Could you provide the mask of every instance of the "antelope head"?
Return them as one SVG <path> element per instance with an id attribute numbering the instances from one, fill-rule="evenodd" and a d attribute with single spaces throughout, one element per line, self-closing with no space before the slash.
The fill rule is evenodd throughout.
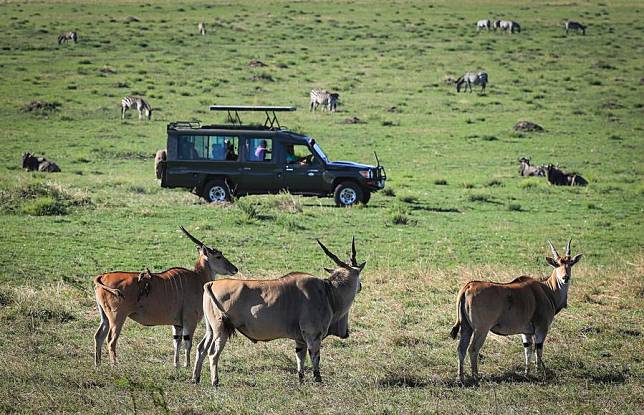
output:
<path id="1" fill-rule="evenodd" d="M 216 274 L 230 276 L 236 274 L 238 271 L 237 267 L 232 264 L 219 250 L 207 246 L 202 242 L 193 236 L 182 226 L 180 226 L 181 231 L 192 241 L 195 243 L 200 254 L 200 261 L 204 262 L 210 272 L 210 276 Z"/>
<path id="2" fill-rule="evenodd" d="M 320 246 L 327 256 L 335 262 L 338 268 L 334 269 L 326 268 L 324 269 L 331 274 L 330 280 L 334 280 L 344 275 L 346 279 L 357 281 L 355 294 L 361 290 L 360 274 L 366 264 L 366 261 L 358 264 L 356 257 L 355 238 L 352 239 L 351 253 L 349 259 L 345 262 L 341 260 L 327 248 L 318 240 L 317 241 Z"/>
<path id="3" fill-rule="evenodd" d="M 566 247 L 565 255 L 561 257 L 551 242 L 547 241 L 550 247 L 553 256 L 551 257 L 546 256 L 547 263 L 555 269 L 557 279 L 565 284 L 569 283 L 571 276 L 571 269 L 581 258 L 584 254 L 578 254 L 573 257 L 572 258 L 570 250 L 571 240 L 569 240 Z"/>

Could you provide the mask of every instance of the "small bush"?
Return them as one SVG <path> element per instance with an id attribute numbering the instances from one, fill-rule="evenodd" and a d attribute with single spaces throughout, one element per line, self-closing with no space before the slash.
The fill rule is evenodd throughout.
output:
<path id="1" fill-rule="evenodd" d="M 418 199 L 416 196 L 412 195 L 406 195 L 398 197 L 400 200 L 405 203 L 415 203 L 419 200 Z"/>
<path id="2" fill-rule="evenodd" d="M 437 179 L 432 182 L 436 185 L 442 185 L 440 186 L 448 185 L 448 183 L 446 179 Z"/>
<path id="3" fill-rule="evenodd" d="M 300 198 L 296 198 L 296 197 L 287 192 L 281 192 L 277 197 L 273 199 L 273 206 L 277 209 L 283 212 L 292 213 L 299 213 L 303 212 L 303 205 Z"/>
<path id="4" fill-rule="evenodd" d="M 24 203 L 22 207 L 22 213 L 29 215 L 36 216 L 66 215 L 67 211 L 66 205 L 50 197 L 40 197 L 38 198 Z"/>
<path id="5" fill-rule="evenodd" d="M 487 187 L 498 187 L 503 185 L 503 184 L 500 180 L 496 179 L 489 180 L 486 184 Z"/>
<path id="6" fill-rule="evenodd" d="M 385 196 L 391 197 L 395 197 L 395 192 L 393 188 L 392 188 L 389 187 L 382 190 L 382 194 Z"/>
<path id="7" fill-rule="evenodd" d="M 508 204 L 508 210 L 511 211 L 521 211 L 522 209 L 521 205 L 517 203 L 512 203 Z"/>
<path id="8" fill-rule="evenodd" d="M 389 221 L 395 225 L 405 225 L 410 224 L 414 221 L 409 217 L 409 209 L 402 205 L 394 205 L 390 210 Z"/>
<path id="9" fill-rule="evenodd" d="M 466 198 L 471 202 L 483 202 L 488 203 L 486 202 L 491 202 L 492 200 L 491 196 L 484 194 L 471 194 Z"/>
<path id="10" fill-rule="evenodd" d="M 238 199 L 235 204 L 238 209 L 241 213 L 241 218 L 246 221 L 251 221 L 249 222 L 255 221 L 259 219 L 259 205 L 255 202 L 251 201 L 247 199 Z"/>

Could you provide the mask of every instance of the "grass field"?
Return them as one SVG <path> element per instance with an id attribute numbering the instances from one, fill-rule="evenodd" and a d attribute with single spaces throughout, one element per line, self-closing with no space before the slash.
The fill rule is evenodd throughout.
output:
<path id="1" fill-rule="evenodd" d="M 0 146 L 0 411 L 6 413 L 485 413 L 641 413 L 644 402 L 643 331 L 644 265 L 644 141 L 643 4 L 633 1 L 528 2 L 459 0 L 447 2 L 326 1 L 156 2 L 7 2 L 0 4 Z M 219 389 L 211 389 L 207 372 L 201 386 L 188 385 L 189 369 L 173 369 L 171 330 L 167 327 L 146 328 L 129 321 L 119 341 L 120 366 L 93 367 L 93 334 L 99 322 L 90 278 L 104 271 L 191 267 L 197 258 L 194 246 L 177 231 L 180 224 L 222 251 L 240 270 L 239 278 L 269 278 L 297 270 L 323 276 L 329 261 L 315 244 L 315 237 L 344 256 L 355 234 L 359 260 L 367 260 L 360 292 L 352 309 L 350 339 L 325 339 L 321 366 L 325 383 L 298 385 L 292 341 L 252 344 L 241 336 L 230 341 L 221 358 Z M 209 104 L 296 105 L 300 110 L 281 117 L 282 124 L 315 137 L 332 159 L 372 163 L 375 149 L 388 172 L 387 192 L 375 194 L 368 206 L 338 210 L 331 199 L 307 199 L 288 195 L 247 197 L 232 205 L 211 207 L 187 191 L 162 189 L 153 174 L 153 152 L 164 147 L 166 122 L 192 119 L 217 120 L 206 108 Z M 568 238 L 584 257 L 574 269 L 568 309 L 557 315 L 543 352 L 549 376 L 522 377 L 523 354 L 520 337 L 488 336 L 479 388 L 457 385 L 455 342 L 447 336 L 455 318 L 454 295 L 470 279 L 508 281 L 519 275 L 545 276 L 551 271 L 543 259 L 549 238 L 562 251 Z M 591 184 L 583 188 L 552 187 L 542 178 L 519 178 L 517 158 L 523 156 L 582 174 Z M 155 110 L 152 121 L 120 120 L 120 99 L 127 94 L 145 95 Z M 458 94 L 446 80 L 474 70 L 487 70 L 490 80 L 486 94 Z M 342 98 L 338 113 L 308 112 L 308 92 L 315 87 L 337 90 Z M 20 156 L 27 150 L 58 162 L 62 174 L 27 173 L 20 168 Z M 523 28 L 520 34 L 476 33 L 475 22 L 481 18 L 517 20 Z M 588 24 L 587 35 L 565 35 L 562 22 L 567 18 Z M 543 133 L 515 132 L 512 126 L 522 119 L 543 125 Z M 80 42 L 56 45 L 59 32 L 77 30 Z M 59 104 L 55 110 L 30 110 L 33 101 Z M 198 37 L 197 22 L 206 21 L 209 35 Z M 254 58 L 267 64 L 266 68 L 247 65 Z M 364 124 L 344 123 L 357 116 Z"/>

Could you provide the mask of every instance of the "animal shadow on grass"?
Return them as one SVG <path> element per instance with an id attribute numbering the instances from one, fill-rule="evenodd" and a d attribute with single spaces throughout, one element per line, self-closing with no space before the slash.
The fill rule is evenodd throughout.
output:
<path id="1" fill-rule="evenodd" d="M 403 376 L 393 373 L 389 373 L 379 380 L 377 382 L 378 386 L 382 387 L 393 388 L 424 388 L 431 385 L 431 383 L 427 381 L 414 376 Z"/>
<path id="2" fill-rule="evenodd" d="M 411 208 L 413 210 L 417 210 L 433 212 L 442 213 L 462 213 L 458 208 L 449 208 L 429 206 L 425 205 L 417 201 L 407 202 L 407 203 Z"/>

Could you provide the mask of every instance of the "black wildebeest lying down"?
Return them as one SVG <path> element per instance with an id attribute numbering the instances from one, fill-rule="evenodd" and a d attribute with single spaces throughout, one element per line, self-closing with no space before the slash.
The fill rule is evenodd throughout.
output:
<path id="1" fill-rule="evenodd" d="M 23 154 L 22 159 L 22 168 L 28 171 L 53 172 L 60 172 L 61 170 L 57 164 L 42 157 L 38 157 L 28 152 Z"/>
<path id="2" fill-rule="evenodd" d="M 521 176 L 545 176 L 546 174 L 544 166 L 534 166 L 530 164 L 530 160 L 525 157 L 521 157 L 519 160 L 520 165 L 519 170 Z"/>
<path id="3" fill-rule="evenodd" d="M 554 185 L 581 186 L 586 186 L 589 182 L 581 176 L 576 173 L 567 173 L 559 169 L 551 164 L 546 167 L 546 174 L 548 182 Z"/>

